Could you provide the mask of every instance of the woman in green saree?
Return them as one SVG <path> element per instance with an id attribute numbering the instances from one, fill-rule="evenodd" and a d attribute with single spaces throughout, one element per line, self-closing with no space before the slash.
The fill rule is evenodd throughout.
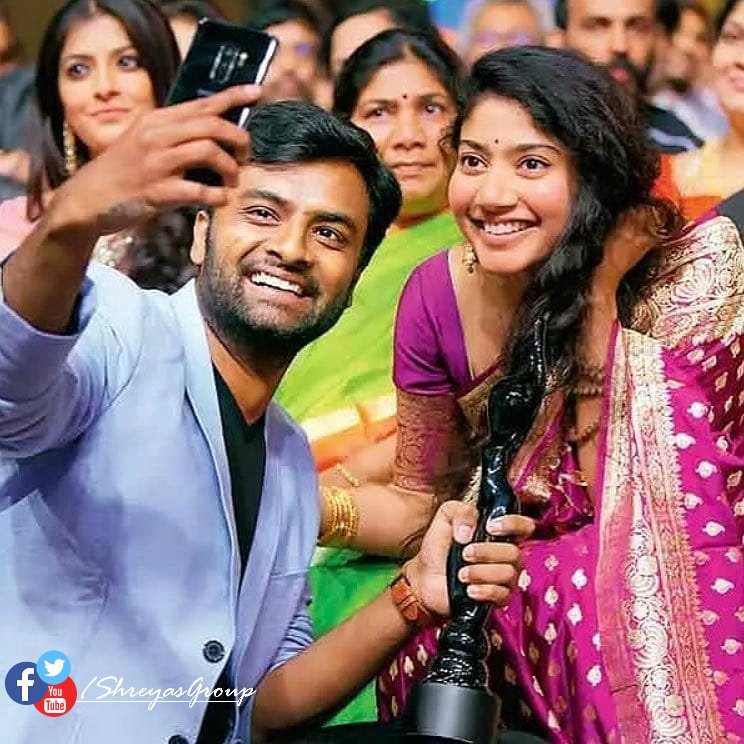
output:
<path id="1" fill-rule="evenodd" d="M 380 442 L 378 453 L 364 456 L 389 468 L 395 444 L 396 397 L 392 376 L 393 327 L 398 300 L 410 272 L 423 260 L 462 239 L 447 204 L 447 186 L 453 162 L 444 137 L 460 108 L 462 71 L 457 55 L 440 40 L 399 30 L 383 32 L 360 47 L 345 64 L 335 88 L 334 112 L 370 132 L 381 158 L 394 171 L 403 192 L 403 205 L 399 217 L 356 286 L 351 304 L 335 327 L 298 355 L 277 392 L 277 399 L 303 427 L 309 439 L 322 482 L 331 483 L 347 472 L 340 463 L 356 452 L 370 452 L 370 445 Z M 327 548 L 319 551 L 311 576 L 314 600 L 312 608 L 316 634 L 325 633 L 379 591 L 395 572 L 396 564 L 347 551 Z M 375 697 L 371 688 L 364 691 L 335 721 L 342 722 L 376 719 Z M 364 474 L 374 471 L 374 461 Z"/>

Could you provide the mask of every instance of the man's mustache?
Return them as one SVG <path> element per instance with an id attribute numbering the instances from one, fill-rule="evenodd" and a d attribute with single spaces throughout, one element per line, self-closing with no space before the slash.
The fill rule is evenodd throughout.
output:
<path id="1" fill-rule="evenodd" d="M 615 54 L 609 63 L 606 67 L 611 74 L 618 72 L 623 76 L 626 77 L 640 87 L 642 87 L 645 79 L 645 71 L 633 64 L 625 54 Z"/>

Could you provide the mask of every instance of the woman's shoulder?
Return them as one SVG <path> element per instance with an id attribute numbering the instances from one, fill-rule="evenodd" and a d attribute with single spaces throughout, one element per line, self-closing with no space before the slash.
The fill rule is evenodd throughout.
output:
<path id="1" fill-rule="evenodd" d="M 0 261 L 16 248 L 25 238 L 33 228 L 34 223 L 28 220 L 27 213 L 27 197 L 21 196 L 0 203 Z"/>
<path id="2" fill-rule="evenodd" d="M 448 277 L 449 270 L 448 265 L 449 248 L 438 252 L 427 258 L 415 267 L 411 274 L 412 277 L 440 280 Z"/>
<path id="3" fill-rule="evenodd" d="M 401 306 L 414 305 L 420 310 L 425 310 L 428 314 L 434 311 L 444 303 L 446 308 L 448 297 L 453 293 L 449 265 L 449 248 L 427 258 L 413 269 L 405 285 L 401 298 Z"/>
<path id="4" fill-rule="evenodd" d="M 645 332 L 671 346 L 723 337 L 744 324 L 744 249 L 740 232 L 734 221 L 727 216 L 712 214 L 705 219 L 691 225 L 682 236 L 667 244 L 660 250 L 657 260 L 648 274 L 633 314 L 632 325 L 638 330 Z"/>
<path id="5" fill-rule="evenodd" d="M 0 214 L 5 217 L 12 216 L 22 217 L 24 220 L 28 221 L 26 215 L 28 201 L 27 197 L 22 195 L 0 202 Z"/>

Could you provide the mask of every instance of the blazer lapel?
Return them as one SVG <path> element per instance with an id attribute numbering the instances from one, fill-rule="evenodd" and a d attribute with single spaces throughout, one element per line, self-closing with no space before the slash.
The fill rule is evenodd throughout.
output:
<path id="1" fill-rule="evenodd" d="M 183 341 L 186 369 L 186 392 L 197 421 L 208 444 L 216 471 L 221 505 L 231 538 L 232 554 L 230 577 L 231 597 L 237 598 L 240 572 L 237 533 L 232 504 L 230 475 L 212 366 L 203 319 L 198 306 L 194 281 L 192 280 L 171 297 L 176 319 L 179 325 Z"/>
<path id="2" fill-rule="evenodd" d="M 282 520 L 281 511 L 281 473 L 282 451 L 281 438 L 274 404 L 270 404 L 267 410 L 265 427 L 266 459 L 261 500 L 256 529 L 240 591 L 238 611 L 238 628 L 251 630 L 251 634 L 239 634 L 234 656 L 235 663 L 241 666 L 240 679 L 252 679 L 258 676 L 258 667 L 264 660 L 261 653 L 245 654 L 249 644 L 260 643 L 260 638 L 253 637 L 252 630 L 258 626 L 259 615 L 267 589 L 278 546 Z"/>

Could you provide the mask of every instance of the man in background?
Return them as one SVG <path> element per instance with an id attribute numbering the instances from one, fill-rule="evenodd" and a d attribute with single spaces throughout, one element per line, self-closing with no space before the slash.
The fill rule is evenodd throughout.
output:
<path id="1" fill-rule="evenodd" d="M 279 43 L 279 48 L 270 67 L 262 92 L 262 101 L 267 102 L 281 100 L 295 100 L 316 101 L 322 77 L 319 56 L 322 34 L 321 20 L 313 9 L 301 0 L 270 0 L 260 3 L 247 22 L 250 27 L 262 30 L 276 37 Z"/>
<path id="2" fill-rule="evenodd" d="M 651 85 L 655 89 L 652 103 L 673 113 L 684 122 L 703 140 L 721 138 L 728 130 L 728 123 L 718 104 L 716 96 L 706 79 L 709 68 L 713 37 L 712 20 L 705 4 L 699 0 L 678 0 L 679 11 L 672 26 L 659 45 L 656 68 Z"/>
<path id="3" fill-rule="evenodd" d="M 617 80 L 628 87 L 636 97 L 646 122 L 649 139 L 661 152 L 676 153 L 699 147 L 703 142 L 674 114 L 651 103 L 647 96 L 647 83 L 654 59 L 654 52 L 660 30 L 657 4 L 651 0 L 556 0 L 556 23 L 564 32 L 564 45 L 607 69 Z"/>
<path id="4" fill-rule="evenodd" d="M 488 52 L 511 46 L 531 45 L 542 44 L 544 40 L 544 31 L 543 20 L 537 7 L 529 0 L 484 0 L 470 9 L 461 41 L 461 54 L 469 68 L 475 61 Z"/>

